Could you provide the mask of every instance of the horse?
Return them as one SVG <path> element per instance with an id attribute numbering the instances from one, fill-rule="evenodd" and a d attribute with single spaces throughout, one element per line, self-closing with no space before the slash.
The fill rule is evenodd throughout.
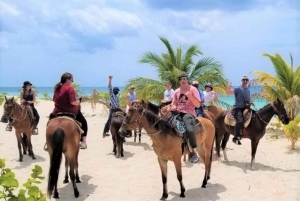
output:
<path id="1" fill-rule="evenodd" d="M 179 197 L 185 197 L 185 188 L 182 179 L 182 169 L 181 158 L 183 151 L 188 153 L 188 149 L 186 148 L 182 151 L 182 137 L 178 136 L 176 131 L 172 125 L 168 121 L 161 118 L 142 106 L 142 105 L 131 106 L 128 113 L 125 118 L 121 128 L 121 133 L 123 129 L 134 129 L 138 127 L 143 127 L 151 139 L 153 143 L 153 147 L 154 151 L 158 157 L 158 161 L 161 169 L 163 186 L 163 192 L 161 200 L 166 200 L 168 196 L 167 187 L 167 163 L 169 160 L 174 162 L 177 174 L 177 178 L 180 184 L 181 192 Z M 210 175 L 212 158 L 212 150 L 214 138 L 215 130 L 214 126 L 210 120 L 200 117 L 196 118 L 202 123 L 203 129 L 202 131 L 196 134 L 197 146 L 198 144 L 197 151 L 205 165 L 205 172 L 202 187 L 205 188 L 208 180 L 210 179 Z"/>
<path id="2" fill-rule="evenodd" d="M 247 138 L 251 140 L 251 156 L 252 154 L 251 163 L 251 168 L 254 169 L 255 156 L 260 139 L 263 137 L 266 131 L 266 127 L 269 123 L 272 117 L 276 114 L 282 122 L 285 125 L 289 123 L 289 118 L 285 109 L 282 101 L 277 98 L 277 100 L 273 102 L 268 104 L 259 110 L 258 111 L 252 110 L 252 116 L 249 125 L 243 129 L 243 133 L 242 138 Z M 220 143 L 222 148 L 225 160 L 228 161 L 227 156 L 225 151 L 226 145 L 229 139 L 230 134 L 234 134 L 234 127 L 227 125 L 224 121 L 228 112 L 229 111 L 222 111 L 216 118 L 216 150 L 218 158 L 220 159 Z"/>
<path id="3" fill-rule="evenodd" d="M 69 183 L 68 174 L 68 168 L 69 170 L 69 174 L 73 186 L 74 194 L 76 198 L 79 196 L 79 192 L 76 183 L 81 183 L 78 172 L 78 158 L 79 150 L 80 136 L 83 132 L 72 118 L 63 116 L 49 120 L 46 130 L 46 136 L 47 150 L 49 154 L 50 158 L 50 166 L 49 170 L 48 181 L 47 194 L 49 198 L 51 197 L 54 189 L 54 198 L 59 198 L 59 194 L 57 190 L 57 185 L 60 167 L 63 153 L 65 157 L 65 178 L 63 183 Z"/>
<path id="4" fill-rule="evenodd" d="M 19 154 L 19 159 L 18 159 L 21 163 L 23 160 L 23 155 L 24 154 L 25 155 L 27 150 L 28 150 L 28 154 L 33 158 L 31 159 L 36 159 L 35 155 L 32 148 L 31 138 L 33 130 L 34 122 L 33 124 L 34 118 L 34 117 L 30 106 L 22 105 L 18 104 L 14 99 L 14 97 L 8 99 L 5 95 L 4 112 L 2 119 L 2 122 L 7 123 L 8 119 L 11 118 L 13 119 L 13 126 L 15 130 L 15 134 L 17 139 Z M 21 148 L 21 144 L 22 144 L 23 150 L 23 154 L 22 154 Z M 23 133 L 23 138 L 22 136 Z"/>
<path id="5" fill-rule="evenodd" d="M 115 154 L 117 158 L 122 157 L 124 157 L 124 153 L 123 144 L 125 137 L 125 135 L 121 132 L 119 132 L 119 130 L 121 126 L 125 116 L 124 112 L 121 110 L 112 114 L 111 124 L 110 127 L 110 131 L 112 135 L 113 145 L 113 150 L 114 156 Z M 156 105 L 155 105 L 150 102 L 146 102 L 145 105 L 146 108 L 151 111 L 155 114 L 159 114 L 159 110 Z M 141 141 L 141 129 L 143 128 L 138 128 L 139 130 L 139 144 Z M 136 142 L 136 129 L 135 131 L 134 142 Z M 138 102 L 133 103 L 136 104 L 138 104 Z"/>

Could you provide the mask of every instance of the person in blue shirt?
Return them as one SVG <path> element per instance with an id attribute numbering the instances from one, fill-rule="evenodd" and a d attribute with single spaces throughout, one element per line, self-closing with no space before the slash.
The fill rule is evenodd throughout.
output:
<path id="1" fill-rule="evenodd" d="M 200 99 L 200 106 L 199 108 L 195 108 L 197 117 L 203 117 L 204 111 L 203 112 L 204 102 L 204 93 L 200 90 L 198 89 L 199 85 L 198 80 L 197 82 L 196 80 L 192 82 L 192 86 L 194 86 L 199 91 Z"/>
<path id="2" fill-rule="evenodd" d="M 232 85 L 230 82 L 227 88 L 227 93 L 230 94 L 234 94 L 235 100 L 233 107 L 234 112 L 234 116 L 236 120 L 236 125 L 234 129 L 234 137 L 232 141 L 237 145 L 241 145 L 240 138 L 241 128 L 242 130 L 244 126 L 243 123 L 243 111 L 247 108 L 248 108 L 252 105 L 254 105 L 250 98 L 250 91 L 248 87 L 249 82 L 249 78 L 247 76 L 243 76 L 241 82 L 242 80 L 242 85 L 233 89 L 234 90 L 231 89 Z"/>
<path id="3" fill-rule="evenodd" d="M 109 113 L 108 119 L 105 125 L 103 133 L 103 138 L 110 135 L 108 133 L 112 116 L 113 113 L 118 111 L 122 111 L 124 110 L 120 109 L 119 100 L 117 94 L 118 96 L 119 91 L 120 91 L 118 87 L 113 87 L 112 89 L 112 83 L 111 83 L 113 76 L 109 76 L 108 89 L 109 89 L 110 99 L 110 103 L 111 107 Z"/>

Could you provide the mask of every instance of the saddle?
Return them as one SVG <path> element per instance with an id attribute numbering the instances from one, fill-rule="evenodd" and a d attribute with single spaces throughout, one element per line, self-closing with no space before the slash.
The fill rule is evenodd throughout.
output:
<path id="1" fill-rule="evenodd" d="M 114 112 L 112 115 L 112 117 L 116 117 L 120 116 L 121 117 L 125 117 L 124 112 L 122 111 L 116 111 L 118 112 Z"/>
<path id="2" fill-rule="evenodd" d="M 224 123 L 230 126 L 233 126 L 233 128 L 236 124 L 236 119 L 234 118 L 233 111 L 234 113 L 233 109 L 232 109 L 228 111 L 224 119 Z M 245 129 L 250 123 L 252 115 L 252 110 L 250 109 L 245 109 L 243 113 L 243 117 L 244 127 Z"/>
<path id="3" fill-rule="evenodd" d="M 81 123 L 75 119 L 67 115 L 62 115 L 62 113 L 58 113 L 55 118 L 49 119 L 47 123 L 47 127 L 49 123 L 49 122 L 53 120 L 53 119 L 60 118 L 68 119 L 74 122 L 77 126 L 78 130 L 80 134 L 84 133 L 84 132 L 81 128 Z M 59 116 L 57 115 L 60 114 Z M 68 114 L 70 114 L 69 112 Z"/>

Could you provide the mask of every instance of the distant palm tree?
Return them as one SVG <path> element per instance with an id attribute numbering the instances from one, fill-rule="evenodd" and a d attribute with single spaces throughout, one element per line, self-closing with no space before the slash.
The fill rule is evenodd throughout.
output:
<path id="1" fill-rule="evenodd" d="M 262 55 L 268 57 L 271 61 L 273 65 L 275 72 L 274 76 L 270 74 L 263 71 L 253 71 L 251 72 L 257 76 L 252 80 L 253 84 L 262 86 L 262 89 L 260 93 L 255 94 L 251 95 L 255 98 L 263 98 L 270 102 L 274 101 L 278 98 L 285 102 L 286 107 L 289 113 L 290 120 L 292 120 L 296 117 L 300 110 L 300 97 L 299 99 L 300 93 L 300 65 L 295 70 L 293 67 L 293 58 L 290 54 L 291 63 L 289 65 L 278 53 L 273 56 L 268 54 L 264 54 Z"/>
<path id="2" fill-rule="evenodd" d="M 204 89 L 205 84 L 210 83 L 214 84 L 214 88 L 218 93 L 225 94 L 228 81 L 224 77 L 222 70 L 221 64 L 212 57 L 204 57 L 194 64 L 193 57 L 201 55 L 202 53 L 196 45 L 191 45 L 185 52 L 180 45 L 175 50 L 166 38 L 161 37 L 159 38 L 167 48 L 167 52 L 159 55 L 152 52 L 145 53 L 139 60 L 140 63 L 145 64 L 149 64 L 154 67 L 155 67 L 158 74 L 158 80 L 150 79 L 151 78 L 137 77 L 129 80 L 122 95 L 123 96 L 128 93 L 129 86 L 134 85 L 139 99 L 144 99 L 150 101 L 160 102 L 163 98 L 163 94 L 165 90 L 165 83 L 168 81 L 172 83 L 172 87 L 175 89 L 179 87 L 178 76 L 182 73 L 186 73 L 189 77 L 190 81 L 197 80 L 199 83 L 199 88 Z"/>

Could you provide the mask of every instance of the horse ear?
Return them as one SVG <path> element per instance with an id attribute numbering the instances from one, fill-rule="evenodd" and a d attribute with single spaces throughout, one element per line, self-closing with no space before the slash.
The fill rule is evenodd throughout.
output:
<path id="1" fill-rule="evenodd" d="M 8 97 L 4 96 L 5 98 L 6 103 L 7 102 L 7 98 Z"/>
<path id="2" fill-rule="evenodd" d="M 277 100 L 275 100 L 279 103 L 281 103 L 281 102 L 277 96 Z"/>
<path id="3" fill-rule="evenodd" d="M 12 100 L 14 103 L 14 97 L 13 95 Z"/>
<path id="4" fill-rule="evenodd" d="M 142 98 L 141 102 L 144 106 L 145 102 Z"/>

